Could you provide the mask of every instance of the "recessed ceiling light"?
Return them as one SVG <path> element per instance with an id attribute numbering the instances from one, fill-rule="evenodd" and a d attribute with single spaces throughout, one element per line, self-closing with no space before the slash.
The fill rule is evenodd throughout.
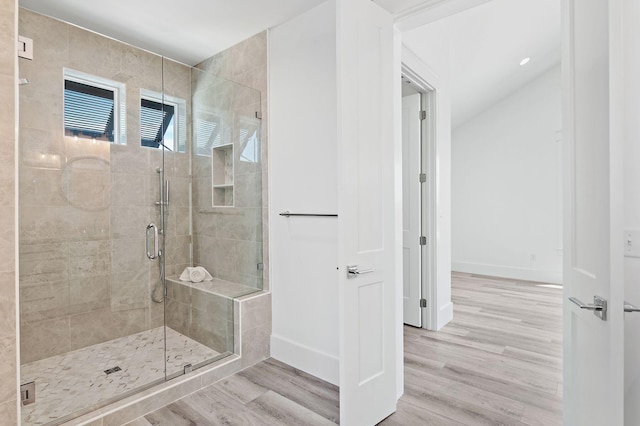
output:
<path id="1" fill-rule="evenodd" d="M 527 57 L 523 59 L 520 62 L 520 66 L 526 65 L 530 60 L 530 57 Z"/>

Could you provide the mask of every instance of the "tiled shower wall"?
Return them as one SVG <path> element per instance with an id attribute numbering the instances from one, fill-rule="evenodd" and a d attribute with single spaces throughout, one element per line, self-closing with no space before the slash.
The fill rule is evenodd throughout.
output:
<path id="1" fill-rule="evenodd" d="M 15 27 L 17 0 L 0 0 L 0 92 L 3 100 L 0 106 L 0 130 L 3 136 L 0 140 L 0 181 L 2 185 L 0 189 L 0 419 L 7 424 L 17 424 L 18 413 L 17 402 L 17 364 L 16 360 L 17 342 L 17 325 L 15 320 L 17 297 L 15 289 L 15 231 L 15 181 L 14 177 L 15 169 L 14 153 L 15 149 L 15 124 L 16 112 L 14 102 L 14 96 L 17 90 L 16 85 L 15 64 L 17 60 L 16 51 Z"/>
<path id="2" fill-rule="evenodd" d="M 259 91 L 260 95 L 259 105 L 255 105 L 240 96 L 236 98 L 241 103 L 240 109 L 245 117 L 253 118 L 255 111 L 260 110 L 263 119 L 255 121 L 260 129 L 260 150 L 259 163 L 254 164 L 236 161 L 236 199 L 234 208 L 206 209 L 210 201 L 207 193 L 196 189 L 204 186 L 210 174 L 206 160 L 194 155 L 194 263 L 211 268 L 216 277 L 230 281 L 268 290 L 268 232 L 267 163 L 268 147 L 267 114 L 267 32 L 264 31 L 204 61 L 196 67 L 222 78 Z M 234 142 L 236 151 L 242 149 L 236 138 Z M 257 269 L 257 263 L 262 263 L 264 270 Z"/>
<path id="3" fill-rule="evenodd" d="M 261 159 L 261 206 L 262 228 L 257 231 L 255 243 L 261 244 L 264 270 L 258 275 L 262 276 L 263 291 L 268 292 L 270 288 L 269 277 L 269 237 L 268 202 L 268 148 L 269 144 L 268 133 L 268 32 L 264 31 L 224 51 L 201 63 L 197 67 L 221 77 L 260 91 L 261 112 L 262 116 L 261 123 L 260 151 Z M 242 367 L 248 367 L 270 356 L 270 340 L 272 325 L 272 307 L 270 294 L 261 294 L 244 302 L 241 318 L 234 319 L 242 321 Z M 204 250 L 198 251 L 194 249 L 194 262 L 209 263 L 211 254 Z M 195 225 L 198 219 L 198 213 L 194 210 L 194 248 L 198 243 Z M 233 218 L 221 216 L 219 220 L 226 226 L 233 225 Z M 234 244 L 243 245 L 242 240 L 232 235 L 226 237 Z M 226 236 L 212 234 L 210 242 Z M 250 268 L 253 259 L 248 262 Z M 248 245 L 254 242 L 248 241 Z"/>
<path id="4" fill-rule="evenodd" d="M 20 8 L 20 34 L 34 39 L 34 61 L 20 60 L 20 74 L 31 82 L 20 88 L 20 270 L 21 362 L 26 363 L 163 325 L 163 305 L 151 301 L 150 293 L 159 279 L 158 262 L 145 259 L 145 226 L 151 222 L 160 223 L 159 210 L 153 203 L 159 200 L 159 186 L 156 168 L 161 166 L 162 153 L 156 149 L 140 147 L 140 88 L 162 92 L 162 58 L 75 27 Z M 127 145 L 120 145 L 63 136 L 63 67 L 126 83 L 127 118 Z M 189 152 L 167 154 L 165 164 L 166 177 L 171 180 L 171 206 L 169 212 L 167 242 L 167 273 L 172 274 L 190 264 Z M 186 100 L 187 109 L 190 105 L 191 83 L 189 67 L 166 61 L 164 65 L 166 93 Z M 187 111 L 187 130 L 190 125 Z"/>

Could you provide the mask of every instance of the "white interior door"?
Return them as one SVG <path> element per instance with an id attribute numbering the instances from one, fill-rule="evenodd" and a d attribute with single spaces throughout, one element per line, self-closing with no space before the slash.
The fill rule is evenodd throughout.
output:
<path id="1" fill-rule="evenodd" d="M 396 403 L 396 333 L 397 329 L 395 275 L 396 254 L 401 247 L 395 248 L 395 205 L 393 107 L 394 78 L 393 27 L 390 15 L 370 0 L 336 0 L 337 14 L 338 158 L 339 189 L 338 194 L 339 259 L 340 357 L 340 424 L 344 426 L 357 425 L 373 425 L 395 411 Z M 357 265 L 360 273 L 347 277 L 347 265 Z"/>
<path id="2" fill-rule="evenodd" d="M 404 323 L 417 327 L 422 327 L 422 319 L 420 303 L 421 295 L 421 247 L 419 243 L 421 217 L 420 186 L 419 175 L 421 171 L 420 147 L 421 143 L 421 120 L 419 114 L 421 107 L 421 94 L 418 93 L 402 97 L 402 141 L 403 163 L 402 167 L 403 181 L 403 315 Z"/>
<path id="3" fill-rule="evenodd" d="M 640 170 L 637 166 L 640 161 L 640 128 L 637 121 L 640 116 L 640 54 L 640 32 L 637 27 L 640 23 L 640 3 L 636 0 L 626 0 L 624 7 L 624 44 L 625 66 L 624 70 L 625 108 L 625 178 L 624 182 L 625 192 L 625 300 L 636 307 L 640 307 L 640 236 Z M 640 312 L 627 312 L 625 316 L 624 324 L 625 330 L 625 407 L 625 425 L 640 425 Z M 626 241 L 627 235 L 630 241 Z"/>
<path id="4" fill-rule="evenodd" d="M 564 59 L 564 107 L 566 140 L 565 185 L 564 346 L 564 425 L 623 425 L 623 296 L 622 211 L 622 139 L 619 125 L 621 90 L 618 26 L 620 0 L 563 0 Z M 586 304 L 593 304 L 595 294 L 608 301 L 607 321 L 597 318 L 591 310 L 581 309 L 567 298 L 574 297 Z"/>

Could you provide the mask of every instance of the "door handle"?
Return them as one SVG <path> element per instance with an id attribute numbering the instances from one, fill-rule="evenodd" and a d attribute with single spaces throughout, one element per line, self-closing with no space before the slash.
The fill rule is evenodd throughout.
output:
<path id="1" fill-rule="evenodd" d="M 348 265 L 347 268 L 347 277 L 348 279 L 352 279 L 357 278 L 358 275 L 374 272 L 372 271 L 374 270 L 370 269 L 360 271 L 357 265 Z"/>
<path id="2" fill-rule="evenodd" d="M 153 260 L 157 258 L 159 253 L 159 247 L 158 228 L 154 223 L 150 223 L 146 228 L 146 254 L 149 260 Z M 153 252 L 151 252 L 150 230 L 153 230 L 154 241 L 153 246 Z"/>
<path id="3" fill-rule="evenodd" d="M 640 308 L 636 307 L 636 306 L 629 303 L 625 301 L 624 304 L 624 312 L 640 312 Z"/>
<path id="4" fill-rule="evenodd" d="M 590 310 L 594 311 L 594 315 L 595 315 L 602 320 L 605 321 L 607 320 L 607 300 L 599 296 L 594 295 L 594 304 L 586 304 L 582 302 L 578 299 L 574 297 L 569 297 L 570 301 L 575 304 L 581 309 Z"/>

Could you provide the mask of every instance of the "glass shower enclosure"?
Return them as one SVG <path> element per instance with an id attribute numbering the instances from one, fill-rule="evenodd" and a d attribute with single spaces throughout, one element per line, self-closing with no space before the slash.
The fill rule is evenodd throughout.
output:
<path id="1" fill-rule="evenodd" d="M 20 60 L 19 177 L 21 383 L 35 389 L 35 398 L 23 401 L 22 424 L 58 424 L 215 361 L 234 352 L 233 298 L 262 289 L 262 192 L 260 142 L 260 93 L 200 70 L 28 10 L 19 9 L 19 33 L 34 40 L 34 60 Z M 201 279 L 186 269 L 201 265 L 208 273 Z"/>

